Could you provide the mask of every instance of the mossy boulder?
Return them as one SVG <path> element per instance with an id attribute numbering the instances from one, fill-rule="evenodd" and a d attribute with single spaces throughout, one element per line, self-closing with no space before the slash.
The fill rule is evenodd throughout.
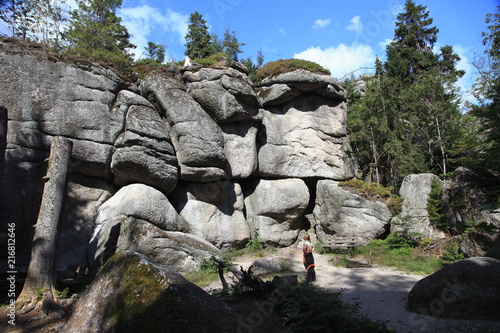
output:
<path id="1" fill-rule="evenodd" d="M 422 314 L 427 314 L 446 318 L 496 320 L 500 317 L 500 280 L 500 260 L 486 257 L 477 257 L 462 260 L 448 266 L 421 280 L 413 287 L 408 296 L 408 308 Z"/>
<path id="2" fill-rule="evenodd" d="M 123 251 L 113 256 L 102 268 L 88 289 L 76 303 L 72 315 L 64 327 L 63 332 L 97 332 L 101 333 L 124 332 L 235 332 L 240 325 L 246 325 L 231 308 L 217 298 L 211 296 L 200 288 L 184 279 L 180 274 L 168 267 L 157 264 L 151 261 L 144 256 L 135 252 Z"/>

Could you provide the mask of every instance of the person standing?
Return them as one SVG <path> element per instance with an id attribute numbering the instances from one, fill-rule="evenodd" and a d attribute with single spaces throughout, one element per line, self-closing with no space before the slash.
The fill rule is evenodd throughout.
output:
<path id="1" fill-rule="evenodd" d="M 303 244 L 302 248 L 303 254 L 303 263 L 305 268 L 307 272 L 307 281 L 310 282 L 315 282 L 316 280 L 315 267 L 314 258 L 312 253 L 314 250 L 314 246 L 311 242 L 310 240 L 310 236 L 306 233 L 303 237 Z"/>

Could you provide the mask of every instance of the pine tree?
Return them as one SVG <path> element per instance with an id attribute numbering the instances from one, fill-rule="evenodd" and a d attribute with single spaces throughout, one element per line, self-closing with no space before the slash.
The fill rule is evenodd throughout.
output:
<path id="1" fill-rule="evenodd" d="M 35 22 L 35 11 L 36 1 L 32 0 L 3 0 L 0 4 L 0 20 L 5 22 L 13 37 L 17 37 L 23 40 L 27 40 L 30 36 L 31 29 Z"/>
<path id="2" fill-rule="evenodd" d="M 152 42 L 148 42 L 148 46 L 146 47 L 145 48 L 147 58 L 150 59 L 154 60 L 159 63 L 162 64 L 165 58 L 165 45 L 161 44 L 157 44 Z"/>
<path id="3" fill-rule="evenodd" d="M 28 39 L 45 44 L 45 45 L 59 50 L 61 33 L 60 30 L 61 26 L 65 21 L 65 13 L 62 6 L 65 4 L 65 0 L 0 0 L 0 20 L 4 21 L 11 32 L 12 36 L 20 38 L 24 40 Z"/>
<path id="4" fill-rule="evenodd" d="M 486 22 L 488 31 L 483 33 L 483 43 L 486 47 L 483 58 L 479 58 L 474 64 L 480 74 L 475 84 L 476 97 L 480 100 L 480 105 L 475 107 L 472 111 L 472 114 L 477 117 L 480 123 L 482 134 L 485 140 L 480 148 L 478 157 L 482 162 L 483 167 L 500 175 L 500 166 L 498 162 L 500 159 L 500 6 L 497 6 L 496 13 L 488 14 L 485 21 Z"/>
<path id="5" fill-rule="evenodd" d="M 425 6 L 416 5 L 412 0 L 407 0 L 402 13 L 398 15 L 394 40 L 387 48 L 387 61 L 383 64 L 377 59 L 375 66 L 377 75 L 367 83 L 368 87 L 366 94 L 348 111 L 348 122 L 358 155 L 368 166 L 365 170 L 371 179 L 378 182 L 382 179 L 393 185 L 398 185 L 404 176 L 411 173 L 432 172 L 443 174 L 450 170 L 448 158 L 454 142 L 460 139 L 460 118 L 458 93 L 454 83 L 465 73 L 456 69 L 456 64 L 460 59 L 453 51 L 451 46 L 442 47 L 439 53 L 434 53 L 433 48 L 437 40 L 438 29 L 432 26 L 432 21 Z"/>
<path id="6" fill-rule="evenodd" d="M 391 42 L 387 48 L 387 61 L 385 65 L 388 75 L 413 82 L 418 75 L 423 71 L 429 70 L 436 63 L 436 55 L 431 51 L 437 39 L 438 28 L 432 27 L 433 19 L 429 17 L 429 13 L 425 6 L 417 5 L 411 0 L 407 0 L 405 4 L 404 11 L 397 16 L 396 28 L 393 42 Z"/>
<path id="7" fill-rule="evenodd" d="M 212 43 L 211 44 L 212 38 L 208 31 L 208 26 L 205 24 L 207 23 L 203 18 L 201 14 L 196 11 L 190 15 L 188 31 L 185 37 L 186 41 L 185 47 L 186 45 L 185 55 L 192 59 L 201 58 L 205 58 L 213 54 Z"/>
<path id="8" fill-rule="evenodd" d="M 242 53 L 241 48 L 241 46 L 247 45 L 243 43 L 239 43 L 234 31 L 231 31 L 227 28 L 224 34 L 223 45 L 223 50 L 226 55 L 231 59 L 238 61 L 238 53 Z"/>
<path id="9" fill-rule="evenodd" d="M 78 3 L 78 10 L 74 10 L 70 13 L 71 17 L 69 26 L 67 31 L 64 35 L 65 39 L 69 44 L 66 54 L 75 55 L 100 61 L 110 62 L 120 70 L 127 71 L 132 61 L 132 58 L 128 50 L 135 47 L 129 40 L 131 36 L 126 29 L 121 23 L 121 19 L 116 14 L 116 10 L 121 7 L 122 0 L 80 0 Z"/>

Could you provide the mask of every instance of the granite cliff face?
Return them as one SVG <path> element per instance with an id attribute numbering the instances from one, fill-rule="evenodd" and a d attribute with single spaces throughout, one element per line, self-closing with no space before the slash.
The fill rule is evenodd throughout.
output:
<path id="1" fill-rule="evenodd" d="M 363 243 L 387 233 L 391 214 L 385 205 L 366 200 L 339 187 L 338 182 L 355 177 L 357 165 L 352 155 L 346 128 L 346 92 L 333 77 L 299 70 L 264 79 L 256 88 L 240 65 L 217 68 L 186 68 L 160 69 L 135 82 L 127 81 L 109 69 L 86 61 L 54 59 L 38 48 L 27 48 L 6 39 L 0 43 L 0 145 L 4 151 L 0 223 L 16 222 L 18 250 L 28 249 L 42 194 L 47 158 L 52 138 L 63 135 L 73 142 L 69 181 L 63 217 L 59 255 L 59 264 L 100 265 L 118 249 L 136 251 L 181 270 L 196 269 L 201 261 L 228 247 L 242 247 L 257 234 L 264 243 L 276 246 L 293 245 L 302 230 L 317 232 L 320 237 L 329 234 L 355 236 Z"/>

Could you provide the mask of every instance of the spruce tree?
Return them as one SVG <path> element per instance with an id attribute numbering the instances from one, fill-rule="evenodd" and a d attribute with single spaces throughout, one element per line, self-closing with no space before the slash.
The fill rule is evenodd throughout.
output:
<path id="1" fill-rule="evenodd" d="M 437 40 L 438 29 L 432 26 L 432 19 L 424 6 L 417 5 L 411 0 L 407 0 L 402 13 L 398 15 L 395 32 L 394 40 L 387 48 L 387 61 L 383 64 L 377 60 L 375 77 L 369 81 L 366 94 L 349 109 L 348 122 L 358 155 L 370 166 L 365 169 L 374 181 L 384 180 L 392 185 L 398 185 L 404 176 L 411 173 L 432 172 L 442 174 L 450 171 L 449 156 L 453 143 L 460 138 L 460 118 L 458 93 L 455 83 L 464 73 L 456 69 L 456 64 L 460 59 L 449 45 L 444 47 L 438 53 L 434 53 L 433 47 Z"/>
<path id="2" fill-rule="evenodd" d="M 223 47 L 224 53 L 231 59 L 238 61 L 238 53 L 242 53 L 241 48 L 241 46 L 247 45 L 243 43 L 239 43 L 234 31 L 230 31 L 229 29 L 226 29 L 225 34 L 224 32 Z"/>
<path id="3" fill-rule="evenodd" d="M 474 64 L 480 74 L 475 84 L 475 88 L 476 96 L 479 100 L 480 104 L 473 109 L 472 113 L 479 121 L 481 128 L 481 135 L 484 140 L 478 152 L 477 156 L 482 163 L 482 167 L 499 175 L 500 173 L 500 166 L 498 162 L 500 159 L 500 6 L 497 6 L 496 13 L 488 14 L 485 21 L 486 22 L 488 31 L 483 33 L 483 43 L 486 47 L 483 57 L 477 60 Z"/>
<path id="4" fill-rule="evenodd" d="M 213 50 L 211 44 L 212 38 L 208 31 L 207 22 L 203 18 L 201 14 L 196 11 L 190 15 L 188 31 L 185 37 L 186 41 L 185 47 L 186 45 L 185 55 L 192 59 L 201 58 L 205 58 L 213 54 Z"/>
<path id="5" fill-rule="evenodd" d="M 120 8 L 122 4 L 122 0 L 80 0 L 78 3 L 78 9 L 70 12 L 71 17 L 69 26 L 64 36 L 68 44 L 67 54 L 110 63 L 119 69 L 124 71 L 128 71 L 132 59 L 129 49 L 135 47 L 129 40 L 131 36 L 126 29 L 121 23 L 121 19 L 116 14 L 116 10 Z"/>

